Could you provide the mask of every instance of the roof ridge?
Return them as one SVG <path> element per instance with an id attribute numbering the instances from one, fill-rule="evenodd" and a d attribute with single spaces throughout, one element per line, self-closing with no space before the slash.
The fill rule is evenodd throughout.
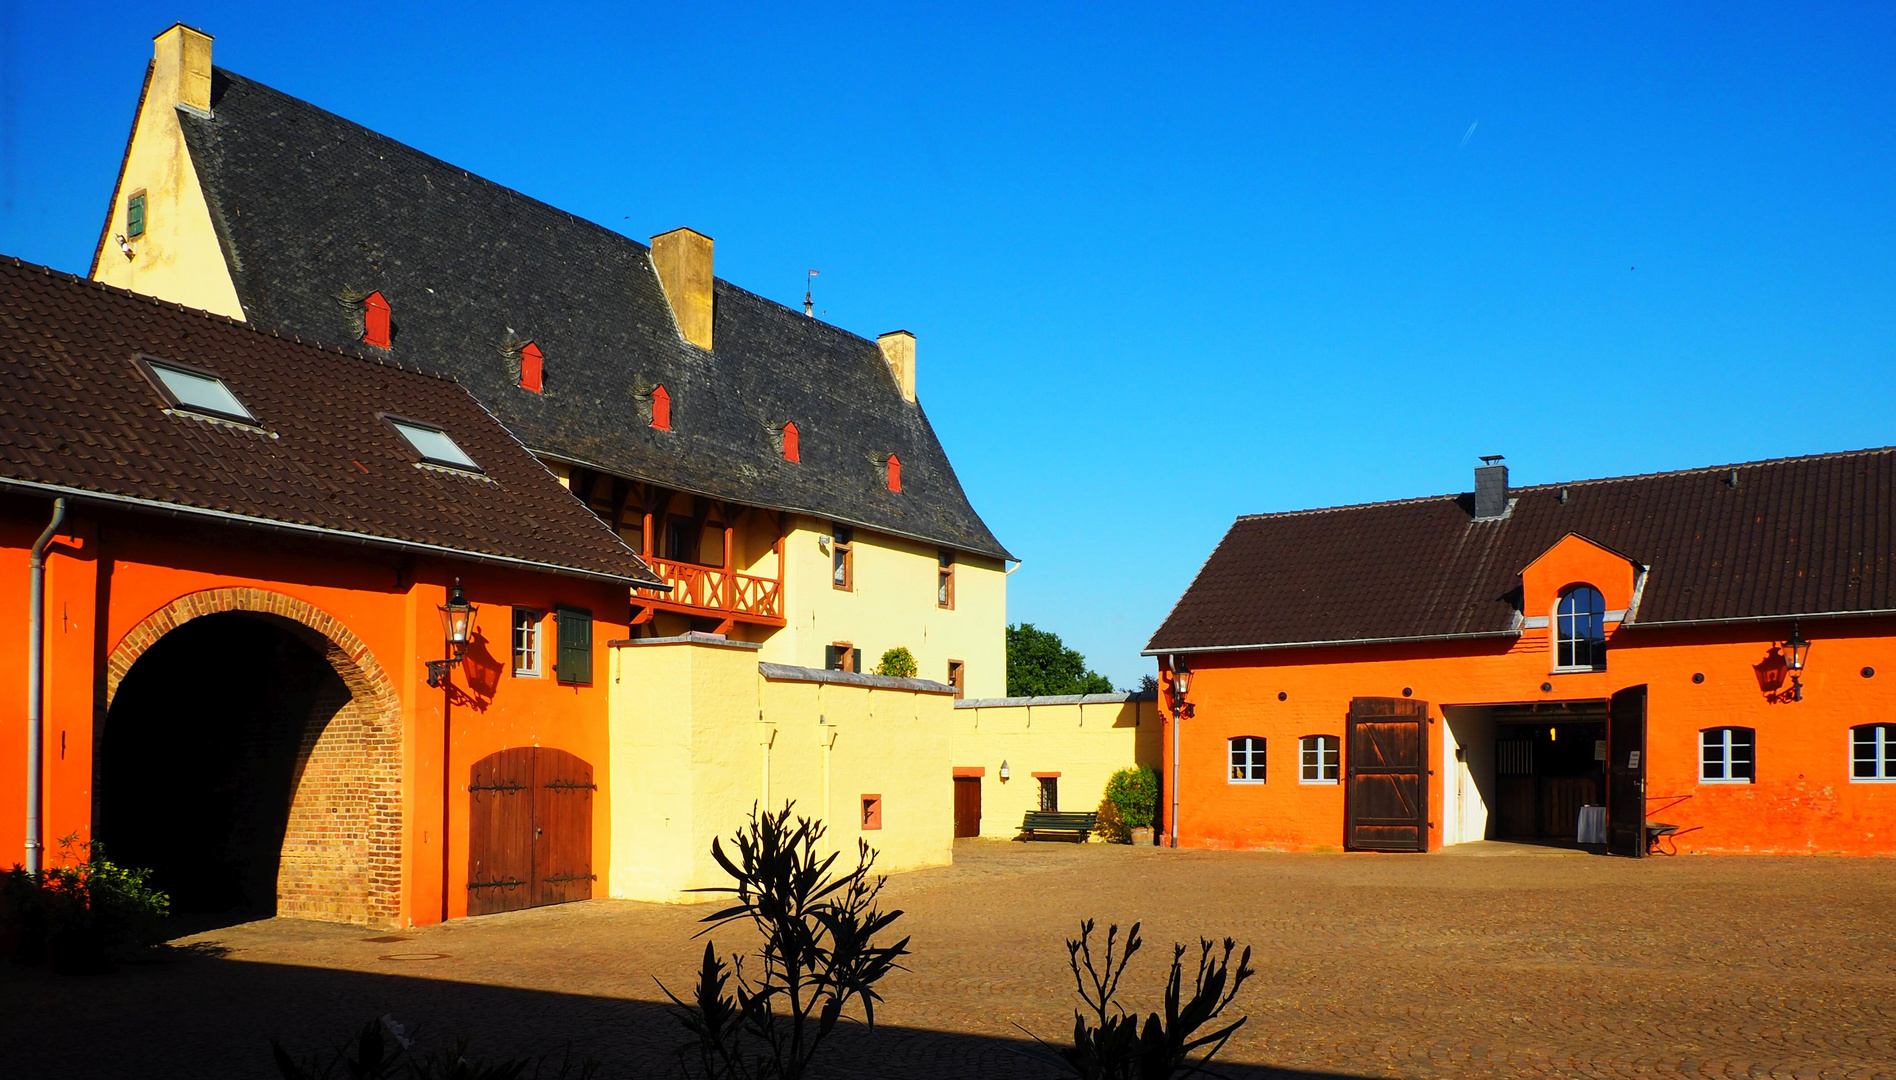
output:
<path id="1" fill-rule="evenodd" d="M 1569 487 L 1599 485 L 1806 462 L 1830 460 L 1896 452 L 1896 445 L 1781 457 L 1608 477 L 1556 481 L 1509 487 L 1509 493 L 1548 491 Z M 1234 521 L 1239 522 L 1415 504 L 1458 499 L 1468 495 L 1466 491 L 1395 499 L 1239 515 Z"/>

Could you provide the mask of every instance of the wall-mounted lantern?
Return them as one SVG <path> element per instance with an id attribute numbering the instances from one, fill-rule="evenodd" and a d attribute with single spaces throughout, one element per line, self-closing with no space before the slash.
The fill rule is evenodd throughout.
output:
<path id="1" fill-rule="evenodd" d="M 1798 625 L 1794 620 L 1791 638 L 1783 646 L 1784 652 L 1791 675 L 1792 688 L 1791 693 L 1791 701 L 1801 701 L 1802 692 L 1801 683 L 1801 672 L 1804 668 L 1807 659 L 1810 643 L 1802 638 Z"/>
<path id="2" fill-rule="evenodd" d="M 453 654 L 447 659 L 426 662 L 429 687 L 439 687 L 445 682 L 452 667 L 462 661 L 470 638 L 478 607 L 467 602 L 460 581 L 456 578 L 450 590 L 447 603 L 438 607 L 446 642 Z"/>
<path id="3" fill-rule="evenodd" d="M 1004 782 L 1008 781 L 1011 776 L 1011 771 L 1007 761 L 1003 760 L 999 767 L 998 774 L 1000 780 Z"/>

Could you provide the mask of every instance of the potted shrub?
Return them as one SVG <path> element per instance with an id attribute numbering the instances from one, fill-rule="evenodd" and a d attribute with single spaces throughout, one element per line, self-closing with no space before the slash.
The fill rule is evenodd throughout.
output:
<path id="1" fill-rule="evenodd" d="M 1118 770 L 1108 781 L 1105 798 L 1112 806 L 1131 843 L 1150 846 L 1154 839 L 1153 829 L 1159 797 L 1159 779 L 1157 770 L 1150 766 Z"/>

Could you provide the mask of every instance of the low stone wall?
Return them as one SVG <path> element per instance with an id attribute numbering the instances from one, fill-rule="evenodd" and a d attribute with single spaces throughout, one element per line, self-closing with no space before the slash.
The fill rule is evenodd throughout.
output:
<path id="1" fill-rule="evenodd" d="M 1162 728 L 1154 692 L 961 700 L 954 706 L 953 773 L 959 777 L 979 777 L 981 792 L 981 837 L 1016 837 L 1025 812 L 1040 809 L 1041 778 L 1054 779 L 1059 811 L 1094 811 L 1102 800 L 1107 779 L 1116 771 L 1141 764 L 1160 766 Z M 1009 776 L 1001 779 L 1003 764 Z"/>

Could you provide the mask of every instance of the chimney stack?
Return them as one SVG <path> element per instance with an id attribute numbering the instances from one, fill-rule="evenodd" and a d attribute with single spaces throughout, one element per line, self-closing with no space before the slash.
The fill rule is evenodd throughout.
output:
<path id="1" fill-rule="evenodd" d="M 916 401 L 916 338 L 911 332 L 904 329 L 880 335 L 877 340 L 885 360 L 888 364 L 904 399 L 909 402 Z"/>
<path id="2" fill-rule="evenodd" d="M 178 23 L 154 38 L 152 96 L 155 100 L 175 102 L 202 115 L 209 115 L 212 62 L 212 36 Z"/>
<path id="3" fill-rule="evenodd" d="M 651 256 L 664 292 L 682 336 L 693 345 L 708 351 L 713 348 L 713 239 L 688 228 L 680 228 L 652 237 Z"/>
<path id="4" fill-rule="evenodd" d="M 1485 455 L 1481 457 L 1483 464 L 1475 469 L 1475 520 L 1490 520 L 1505 517 L 1509 502 L 1508 483 L 1508 470 L 1503 462 L 1503 455 Z"/>

